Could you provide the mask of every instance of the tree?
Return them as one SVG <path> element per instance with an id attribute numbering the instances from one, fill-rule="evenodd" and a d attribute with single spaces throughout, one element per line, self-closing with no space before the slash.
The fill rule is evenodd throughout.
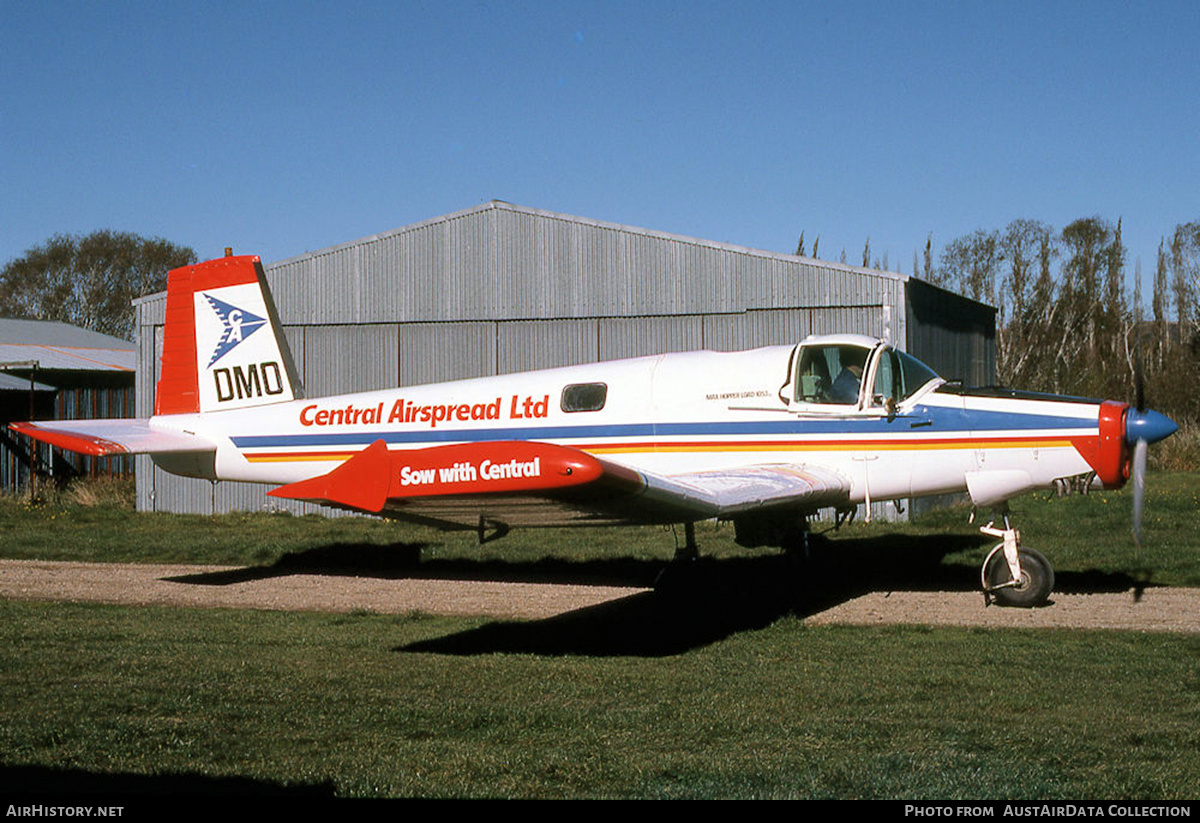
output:
<path id="1" fill-rule="evenodd" d="M 0 274 L 0 315 L 15 318 L 60 321 L 126 339 L 133 339 L 135 319 L 132 299 L 166 289 L 166 273 L 174 268 L 197 262 L 197 254 L 190 248 L 177 246 L 161 238 L 148 239 L 129 233 L 100 230 L 84 236 L 57 235 L 6 264 Z"/>
<path id="2" fill-rule="evenodd" d="M 1073 221 L 1059 233 L 1041 221 L 1015 220 L 1000 232 L 982 230 L 953 240 L 941 254 L 941 264 L 930 281 L 995 305 L 998 311 L 996 345 L 997 375 L 999 383 L 1060 394 L 1134 400 L 1140 372 L 1146 399 L 1178 422 L 1200 421 L 1200 395 L 1195 390 L 1195 374 L 1200 371 L 1200 221 L 1179 224 L 1160 244 L 1153 279 L 1149 323 L 1140 322 L 1143 313 L 1140 260 L 1132 296 L 1125 288 L 1126 255 L 1120 218 L 1114 224 L 1096 216 Z M 926 267 L 930 256 L 927 242 Z"/>
<path id="3" fill-rule="evenodd" d="M 1200 221 L 1176 225 L 1170 248 L 1171 287 L 1173 292 L 1177 318 L 1181 335 L 1186 341 L 1200 335 Z"/>
<path id="4" fill-rule="evenodd" d="M 1124 275 L 1124 266 L 1125 250 L 1122 240 L 1122 220 L 1118 218 L 1112 241 L 1109 246 L 1105 261 L 1105 310 L 1112 316 L 1117 316 L 1125 312 Z"/>
<path id="5" fill-rule="evenodd" d="M 1195 391 L 1196 376 L 1200 366 L 1200 221 L 1178 224 L 1169 240 L 1160 241 L 1154 281 L 1152 311 L 1154 318 L 1148 351 L 1142 355 L 1146 358 L 1145 393 L 1153 405 L 1178 421 L 1200 422 L 1200 395 Z"/>
<path id="6" fill-rule="evenodd" d="M 1002 259 L 999 244 L 999 233 L 995 231 L 986 231 L 982 229 L 951 242 L 942 253 L 941 266 L 943 281 L 946 285 L 976 300 L 994 305 L 996 301 L 995 287 L 998 267 Z"/>
<path id="7" fill-rule="evenodd" d="M 1167 283 L 1167 261 L 1164 243 L 1160 240 L 1157 256 L 1157 260 L 1152 293 L 1152 311 L 1154 319 L 1156 350 L 1159 354 L 1159 365 L 1161 365 L 1161 352 L 1167 345 L 1169 340 L 1168 333 L 1169 324 L 1168 319 L 1169 299 Z"/>
<path id="8" fill-rule="evenodd" d="M 1053 286 L 1050 263 L 1054 253 L 1053 228 L 1039 221 L 1019 218 L 1009 223 L 998 238 L 998 258 L 1007 264 L 1007 273 L 1002 275 L 999 293 L 997 341 L 997 369 L 1002 378 L 1013 385 L 1032 386 L 1048 372 L 1048 333 L 1053 327 Z"/>
<path id="9" fill-rule="evenodd" d="M 1037 296 L 1035 272 L 1041 254 L 1053 232 L 1052 228 L 1039 221 L 1027 219 L 1012 220 L 999 237 L 999 250 L 1001 259 L 1008 263 L 1008 272 L 1002 279 L 1001 293 L 1005 296 L 1001 300 L 1010 302 L 1011 314 L 1014 319 L 1025 318 Z"/>
<path id="10" fill-rule="evenodd" d="M 1062 293 L 1060 300 L 1069 300 L 1074 310 L 1074 330 L 1085 339 L 1085 350 L 1088 358 L 1099 359 L 1105 338 L 1124 332 L 1120 327 L 1124 308 L 1120 280 L 1124 254 L 1118 230 L 1098 216 L 1075 220 L 1063 229 L 1061 239 L 1064 250 Z"/>

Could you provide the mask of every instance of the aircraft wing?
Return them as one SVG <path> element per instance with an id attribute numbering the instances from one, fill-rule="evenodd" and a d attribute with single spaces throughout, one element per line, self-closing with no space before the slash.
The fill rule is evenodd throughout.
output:
<path id="1" fill-rule="evenodd" d="M 216 445 L 201 437 L 184 433 L 154 429 L 148 419 L 96 419 L 84 420 L 44 421 L 11 423 L 8 428 L 32 438 L 76 452 L 93 456 L 106 456 L 130 454 L 195 452 L 215 451 Z"/>
<path id="2" fill-rule="evenodd" d="M 809 511 L 847 501 L 850 482 L 829 469 L 790 465 L 764 465 L 668 476 L 646 472 L 569 447 L 521 441 L 458 444 L 392 452 L 381 439 L 325 475 L 273 489 L 268 494 L 404 519 L 446 529 L 478 529 L 485 521 L 512 526 L 637 523 L 674 523 L 733 516 L 752 510 L 789 507 Z"/>
<path id="3" fill-rule="evenodd" d="M 849 481 L 836 472 L 820 467 L 785 464 L 769 464 L 670 476 L 642 475 L 649 496 L 665 496 L 686 501 L 703 517 L 729 517 L 749 511 L 777 507 L 792 507 L 810 509 L 841 504 L 847 500 L 850 487 Z"/>

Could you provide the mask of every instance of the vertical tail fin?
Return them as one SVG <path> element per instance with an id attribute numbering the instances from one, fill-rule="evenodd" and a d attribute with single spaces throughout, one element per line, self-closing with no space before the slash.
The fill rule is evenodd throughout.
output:
<path id="1" fill-rule="evenodd" d="M 156 415 L 217 411 L 289 401 L 304 396 L 258 256 L 241 256 L 220 258 L 169 272 L 161 370 L 156 390 Z"/>

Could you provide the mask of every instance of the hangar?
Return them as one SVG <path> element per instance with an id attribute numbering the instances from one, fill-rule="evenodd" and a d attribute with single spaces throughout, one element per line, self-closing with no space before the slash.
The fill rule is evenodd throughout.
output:
<path id="1" fill-rule="evenodd" d="M 884 338 L 929 364 L 945 377 L 983 386 L 994 381 L 995 310 L 910 276 L 687 237 L 492 201 L 485 204 L 264 266 L 307 396 L 369 390 L 690 349 L 735 350 L 795 342 L 813 333 L 855 332 Z M 200 514 L 285 508 L 296 513 L 330 513 L 322 507 L 266 497 L 264 486 L 182 478 L 162 472 L 145 456 L 137 458 L 138 509 Z M 136 301 L 138 329 L 137 417 L 151 416 L 158 373 L 166 299 L 163 292 Z"/>

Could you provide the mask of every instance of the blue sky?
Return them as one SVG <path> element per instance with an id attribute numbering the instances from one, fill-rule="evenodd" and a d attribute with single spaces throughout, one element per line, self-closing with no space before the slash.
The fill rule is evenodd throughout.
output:
<path id="1" fill-rule="evenodd" d="M 109 228 L 170 239 L 210 258 L 227 246 L 273 261 L 495 200 L 787 253 L 819 236 L 821 257 L 859 262 L 865 241 L 894 268 L 911 274 L 913 254 L 931 233 L 936 252 L 955 237 L 1020 218 L 1037 218 L 1059 228 L 1079 217 L 1122 218 L 1130 268 L 1152 274 L 1158 242 L 1181 222 L 1200 220 L 1199 3 L 1055 2 L 276 2 L 0 2 L 0 264 L 53 235 Z"/>

